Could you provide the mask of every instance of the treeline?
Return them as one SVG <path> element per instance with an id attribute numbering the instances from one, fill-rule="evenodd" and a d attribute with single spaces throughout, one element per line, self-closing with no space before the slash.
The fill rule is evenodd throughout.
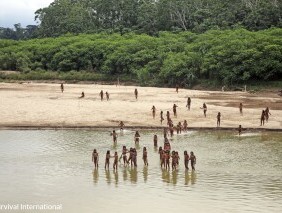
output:
<path id="1" fill-rule="evenodd" d="M 232 29 L 242 27 L 251 31 L 255 31 L 265 29 L 272 27 L 282 27 L 282 0 L 174 0 L 55 0 L 49 7 L 43 8 L 36 11 L 35 18 L 41 22 L 38 31 L 39 36 L 44 37 L 58 36 L 68 33 L 95 33 L 103 31 L 114 32 L 122 34 L 129 32 L 144 33 L 151 35 L 157 35 L 161 31 L 189 31 L 201 33 L 211 29 Z"/>
<path id="2" fill-rule="evenodd" d="M 282 29 L 274 28 L 255 32 L 251 32 L 244 29 L 228 30 L 212 30 L 202 34 L 197 34 L 190 32 L 171 33 L 167 32 L 160 32 L 158 37 L 143 34 L 139 35 L 129 33 L 124 35 L 103 33 L 95 34 L 67 35 L 55 38 L 32 39 L 24 41 L 0 40 L 0 70 L 16 70 L 25 73 L 32 71 L 46 71 L 50 73 L 54 71 L 75 73 L 81 71 L 109 76 L 128 76 L 144 85 L 168 85 L 173 86 L 177 83 L 185 87 L 189 87 L 200 79 L 209 79 L 224 84 L 242 83 L 255 80 L 277 80 L 282 79 Z"/>
<path id="3" fill-rule="evenodd" d="M 208 30 L 245 28 L 251 31 L 263 30 L 273 27 L 282 27 L 282 0 L 171 0 L 56 0 L 47 7 L 39 9 L 35 12 L 35 19 L 40 23 L 38 26 L 30 25 L 25 28 L 21 28 L 19 24 L 15 25 L 15 29 L 5 28 L 0 29 L 0 38 L 15 39 L 15 40 L 32 38 L 37 37 L 55 37 L 69 33 L 75 34 L 86 33 L 98 33 L 103 32 L 124 34 L 130 32 L 138 34 L 144 33 L 150 35 L 158 36 L 159 32 L 164 31 L 176 32 L 183 31 L 189 31 L 198 33 L 202 33 Z"/>

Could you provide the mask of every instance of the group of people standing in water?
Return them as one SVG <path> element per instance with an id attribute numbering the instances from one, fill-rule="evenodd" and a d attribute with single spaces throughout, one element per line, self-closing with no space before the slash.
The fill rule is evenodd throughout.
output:
<path id="1" fill-rule="evenodd" d="M 118 169 L 118 165 L 122 160 L 124 168 L 130 165 L 132 167 L 137 167 L 137 152 L 136 148 L 132 148 L 128 149 L 125 145 L 123 145 L 120 157 L 117 151 L 115 151 L 114 155 L 110 155 L 110 150 L 107 150 L 105 160 L 104 168 L 109 170 L 110 160 L 112 157 L 114 160 L 113 165 L 113 169 L 116 170 Z M 166 127 L 164 130 L 164 145 L 159 147 L 158 152 L 160 160 L 160 165 L 162 169 L 170 169 L 175 170 L 179 167 L 179 163 L 180 157 L 178 151 L 171 151 L 171 146 L 167 136 Z M 193 151 L 190 152 L 190 155 L 185 149 L 183 158 L 184 160 L 184 165 L 186 170 L 190 169 L 189 168 L 189 160 L 191 163 L 191 168 L 193 171 L 195 170 L 196 158 Z M 92 153 L 92 161 L 94 164 L 94 169 L 98 169 L 99 155 L 95 148 Z M 142 159 L 145 167 L 149 165 L 148 160 L 148 155 L 147 148 L 143 146 Z M 139 145 L 139 141 L 140 135 L 137 130 L 134 137 L 135 145 Z M 158 136 L 154 134 L 153 141 L 154 148 L 158 147 Z M 113 137 L 113 142 L 117 144 L 117 134 L 114 129 L 111 134 Z M 123 131 L 123 129 L 120 130 Z M 135 139 L 138 138 L 138 140 Z"/>

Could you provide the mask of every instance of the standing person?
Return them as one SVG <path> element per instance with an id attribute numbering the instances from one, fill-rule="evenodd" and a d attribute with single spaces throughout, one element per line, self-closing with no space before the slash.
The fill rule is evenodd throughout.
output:
<path id="1" fill-rule="evenodd" d="M 170 169 L 170 156 L 171 158 L 170 152 L 168 149 L 165 153 L 165 167 L 166 169 Z"/>
<path id="2" fill-rule="evenodd" d="M 241 115 L 243 115 L 243 104 L 241 102 L 239 105 L 239 110 Z"/>
<path id="3" fill-rule="evenodd" d="M 260 126 L 263 126 L 265 121 L 265 112 L 266 111 L 262 110 L 261 119 L 260 118 L 261 123 Z"/>
<path id="4" fill-rule="evenodd" d="M 138 91 L 136 87 L 134 92 L 136 100 L 138 99 Z"/>
<path id="5" fill-rule="evenodd" d="M 158 138 L 156 134 L 154 136 L 153 142 L 154 140 L 154 147 L 157 147 L 158 145 L 157 141 L 158 143 Z"/>
<path id="6" fill-rule="evenodd" d="M 265 110 L 265 121 L 268 122 L 269 116 L 270 115 L 272 114 L 269 112 L 269 108 L 268 106 Z"/>
<path id="7" fill-rule="evenodd" d="M 145 164 L 143 165 L 148 166 L 147 152 L 147 150 L 145 146 L 143 149 L 143 158 L 142 156 L 144 163 Z"/>
<path id="8" fill-rule="evenodd" d="M 114 131 L 110 134 L 113 136 L 113 142 L 116 143 L 117 143 L 117 134 L 115 130 L 112 130 Z"/>
<path id="9" fill-rule="evenodd" d="M 162 152 L 163 150 L 161 146 L 160 146 L 158 151 L 160 159 L 161 161 L 162 157 Z"/>
<path id="10" fill-rule="evenodd" d="M 207 107 L 205 103 L 203 105 L 204 116 L 206 117 Z"/>
<path id="11" fill-rule="evenodd" d="M 176 83 L 176 91 L 178 94 L 179 87 L 178 83 L 177 85 Z"/>
<path id="12" fill-rule="evenodd" d="M 153 104 L 152 110 L 151 108 L 153 117 L 155 119 L 156 112 L 156 108 Z"/>
<path id="13" fill-rule="evenodd" d="M 126 148 L 126 146 L 123 146 L 122 152 L 122 156 L 124 165 L 125 167 L 127 163 L 128 164 L 127 158 L 127 154 L 128 152 Z"/>
<path id="14" fill-rule="evenodd" d="M 102 89 L 99 94 L 100 94 L 101 101 L 103 101 L 103 96 L 104 94 Z"/>
<path id="15" fill-rule="evenodd" d="M 163 111 L 160 112 L 160 116 L 161 126 L 164 119 L 163 116 Z"/>
<path id="16" fill-rule="evenodd" d="M 187 151 L 185 149 L 184 154 L 184 161 L 185 169 L 188 170 L 189 168 L 188 164 L 189 166 L 189 155 Z"/>
<path id="17" fill-rule="evenodd" d="M 107 150 L 105 161 L 105 169 L 108 168 L 109 169 L 110 160 L 111 156 L 110 157 L 110 152 L 111 151 Z"/>
<path id="18" fill-rule="evenodd" d="M 242 133 L 242 127 L 243 126 L 239 125 L 238 129 L 239 137 Z"/>
<path id="19" fill-rule="evenodd" d="M 186 132 L 187 132 L 188 128 L 188 125 L 187 120 L 184 120 L 183 127 L 183 131 Z"/>
<path id="20" fill-rule="evenodd" d="M 181 122 L 178 122 L 177 126 L 176 127 L 177 134 L 181 134 L 181 131 L 183 127 L 182 126 Z"/>
<path id="21" fill-rule="evenodd" d="M 109 100 L 109 93 L 106 91 L 105 95 L 106 93 L 106 98 L 108 102 Z"/>
<path id="22" fill-rule="evenodd" d="M 137 167 L 137 153 L 136 148 L 133 148 L 132 159 L 134 166 L 135 167 Z"/>
<path id="23" fill-rule="evenodd" d="M 191 98 L 189 96 L 187 100 L 187 105 L 185 106 L 189 109 L 187 110 L 190 110 L 191 102 Z"/>
<path id="24" fill-rule="evenodd" d="M 170 112 L 168 110 L 166 114 L 167 119 L 167 123 L 170 119 Z"/>
<path id="25" fill-rule="evenodd" d="M 166 127 L 164 127 L 163 132 L 164 138 L 167 138 L 167 133 L 168 131 Z"/>
<path id="26" fill-rule="evenodd" d="M 123 121 L 120 121 L 119 125 L 117 126 L 119 126 L 121 131 L 122 131 L 125 125 Z"/>
<path id="27" fill-rule="evenodd" d="M 135 144 L 138 144 L 139 142 L 140 135 L 138 131 L 136 131 L 135 134 L 134 138 Z"/>
<path id="28" fill-rule="evenodd" d="M 218 111 L 217 120 L 217 127 L 220 127 L 221 115 L 220 111 L 219 113 Z"/>
<path id="29" fill-rule="evenodd" d="M 64 85 L 65 84 L 61 83 L 60 87 L 61 89 L 62 94 L 64 91 Z"/>
<path id="30" fill-rule="evenodd" d="M 129 164 L 129 161 L 132 167 L 132 162 L 133 160 L 132 159 L 134 150 L 132 149 L 134 148 L 130 148 L 129 155 L 129 157 L 127 161 L 127 164 Z"/>
<path id="31" fill-rule="evenodd" d="M 173 112 L 175 117 L 177 117 L 177 112 L 176 108 L 178 107 L 175 103 L 173 106 Z"/>
<path id="32" fill-rule="evenodd" d="M 196 157 L 193 152 L 192 150 L 190 153 L 190 157 L 191 165 L 193 172 L 195 170 L 196 158 Z"/>
<path id="33" fill-rule="evenodd" d="M 97 149 L 94 149 L 92 155 L 92 161 L 94 164 L 95 169 L 98 168 L 99 155 L 98 154 L 96 150 Z"/>
<path id="34" fill-rule="evenodd" d="M 113 157 L 114 157 L 113 169 L 116 170 L 117 170 L 118 164 L 118 154 L 116 150 L 115 153 Z"/>
<path id="35" fill-rule="evenodd" d="M 78 98 L 84 98 L 85 96 L 84 92 L 82 92 L 80 97 Z"/>

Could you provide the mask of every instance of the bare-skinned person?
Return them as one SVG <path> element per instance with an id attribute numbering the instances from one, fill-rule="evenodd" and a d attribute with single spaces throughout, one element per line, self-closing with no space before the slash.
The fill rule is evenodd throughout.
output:
<path id="1" fill-rule="evenodd" d="M 189 163 L 189 158 L 190 160 L 188 152 L 185 150 L 184 153 L 184 161 L 185 169 L 188 170 L 189 169 L 189 165 L 188 167 Z"/>
<path id="2" fill-rule="evenodd" d="M 220 127 L 221 118 L 221 114 L 222 113 L 218 112 L 217 117 L 217 127 Z"/>
<path id="3" fill-rule="evenodd" d="M 84 92 L 82 92 L 80 97 L 78 98 L 84 98 L 85 96 Z"/>
<path id="4" fill-rule="evenodd" d="M 95 169 L 98 168 L 99 155 L 98 154 L 96 150 L 97 149 L 94 149 L 92 155 L 92 161 L 94 164 Z"/>
<path id="5" fill-rule="evenodd" d="M 154 143 L 154 147 L 157 147 L 158 145 L 158 138 L 156 134 L 155 133 L 153 141 Z"/>
<path id="6" fill-rule="evenodd" d="M 204 113 L 205 118 L 206 116 L 207 108 L 206 103 L 204 103 L 202 108 Z"/>
<path id="7" fill-rule="evenodd" d="M 187 105 L 185 106 L 189 109 L 187 110 L 190 110 L 191 104 L 191 98 L 189 96 L 187 100 Z"/>
<path id="8" fill-rule="evenodd" d="M 168 149 L 165 153 L 165 167 L 166 169 L 170 169 L 170 159 L 171 155 L 170 157 L 170 152 Z"/>
<path id="9" fill-rule="evenodd" d="M 188 125 L 187 120 L 184 120 L 183 125 L 183 131 L 186 132 L 187 132 L 188 128 Z"/>
<path id="10" fill-rule="evenodd" d="M 166 158 L 166 154 L 165 150 L 161 150 L 160 152 L 161 162 L 161 168 L 165 168 Z"/>
<path id="11" fill-rule="evenodd" d="M 193 152 L 192 150 L 190 153 L 190 159 L 191 165 L 193 172 L 195 170 L 196 158 L 196 157 Z"/>
<path id="12" fill-rule="evenodd" d="M 124 147 L 123 145 L 122 153 L 122 157 L 124 165 L 125 167 L 126 165 L 127 164 L 128 164 L 127 158 L 127 154 L 128 152 L 125 145 Z"/>
<path id="13" fill-rule="evenodd" d="M 127 161 L 127 163 L 128 165 L 130 161 L 131 167 L 132 165 L 133 160 L 132 159 L 134 152 L 133 148 L 130 148 L 129 155 L 129 157 Z"/>
<path id="14" fill-rule="evenodd" d="M 118 154 L 116 151 L 113 157 L 114 157 L 113 169 L 116 170 L 117 170 L 118 164 Z"/>
<path id="15" fill-rule="evenodd" d="M 153 104 L 152 110 L 151 108 L 153 117 L 155 119 L 156 112 L 156 108 Z"/>
<path id="16" fill-rule="evenodd" d="M 172 170 L 175 170 L 176 168 L 176 158 L 175 151 L 172 151 L 171 157 L 172 159 L 171 167 L 172 165 Z"/>
<path id="17" fill-rule="evenodd" d="M 268 106 L 265 110 L 265 121 L 268 122 L 269 116 L 270 114 L 271 116 L 270 110 L 269 112 L 269 108 Z"/>
<path id="18" fill-rule="evenodd" d="M 147 151 L 146 147 L 143 147 L 143 157 L 142 158 L 145 166 L 148 166 L 148 157 L 147 154 L 148 156 Z"/>
<path id="19" fill-rule="evenodd" d="M 176 129 L 177 133 L 177 134 L 181 134 L 181 131 L 183 127 L 182 126 L 181 122 L 178 122 Z"/>
<path id="20" fill-rule="evenodd" d="M 177 83 L 176 85 L 176 90 L 177 94 L 179 90 L 179 85 Z"/>
<path id="21" fill-rule="evenodd" d="M 134 167 L 137 167 L 137 152 L 135 148 L 133 148 L 132 157 L 132 161 L 134 165 Z"/>
<path id="22" fill-rule="evenodd" d="M 110 159 L 111 157 L 109 149 L 106 154 L 105 163 L 105 169 L 108 168 L 109 170 Z"/>
<path id="23" fill-rule="evenodd" d="M 239 111 L 242 116 L 243 114 L 243 104 L 241 102 L 239 105 Z"/>
<path id="24" fill-rule="evenodd" d="M 134 138 L 135 144 L 138 144 L 139 143 L 140 135 L 138 131 L 136 131 L 135 134 Z"/>
<path id="25" fill-rule="evenodd" d="M 64 91 L 64 85 L 65 84 L 61 83 L 60 87 L 61 89 L 62 94 Z"/>
<path id="26" fill-rule="evenodd" d="M 239 137 L 242 133 L 242 126 L 240 125 L 239 124 L 238 131 Z"/>
<path id="27" fill-rule="evenodd" d="M 167 120 L 168 122 L 170 118 L 170 112 L 168 110 L 166 114 Z"/>
<path id="28" fill-rule="evenodd" d="M 109 101 L 109 97 L 110 97 L 109 93 L 106 91 L 105 95 L 106 93 L 106 97 L 107 101 Z"/>
<path id="29" fill-rule="evenodd" d="M 120 128 L 120 130 L 124 130 L 123 129 L 125 125 L 123 121 L 120 121 L 119 125 L 118 125 Z"/>
<path id="30" fill-rule="evenodd" d="M 161 126 L 164 119 L 163 116 L 163 111 L 161 111 L 160 114 L 160 118 Z"/>
<path id="31" fill-rule="evenodd" d="M 163 132 L 164 138 L 167 138 L 167 133 L 168 131 L 166 127 L 164 127 Z"/>
<path id="32" fill-rule="evenodd" d="M 138 92 L 137 88 L 135 88 L 134 93 L 136 100 L 138 99 Z"/>
<path id="33" fill-rule="evenodd" d="M 160 157 L 160 161 L 162 158 L 162 150 L 163 152 L 162 146 L 160 146 L 158 152 Z"/>
<path id="34" fill-rule="evenodd" d="M 113 130 L 113 132 L 111 134 L 113 138 L 113 142 L 116 143 L 117 143 L 117 134 L 115 130 Z"/>
<path id="35" fill-rule="evenodd" d="M 265 121 L 265 112 L 263 109 L 262 112 L 260 120 L 260 126 L 263 126 Z"/>
<path id="36" fill-rule="evenodd" d="M 177 112 L 176 108 L 178 107 L 175 103 L 173 106 L 173 112 L 175 117 L 177 117 Z"/>
<path id="37" fill-rule="evenodd" d="M 104 94 L 102 89 L 99 94 L 100 94 L 101 101 L 103 101 L 103 98 Z"/>

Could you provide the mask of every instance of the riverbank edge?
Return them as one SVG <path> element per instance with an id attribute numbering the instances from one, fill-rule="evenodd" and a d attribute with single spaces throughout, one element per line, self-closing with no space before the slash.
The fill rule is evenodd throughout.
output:
<path id="1" fill-rule="evenodd" d="M 26 125 L 28 126 L 20 125 L 0 125 L 0 130 L 96 130 L 119 129 L 119 127 L 115 126 L 84 126 L 64 125 L 65 126 L 57 125 Z M 189 127 L 188 130 L 207 131 L 205 130 L 214 131 L 219 131 L 221 130 L 226 131 L 230 130 L 234 131 L 238 130 L 238 128 L 232 127 Z M 282 132 L 282 128 L 243 128 L 243 131 L 256 132 Z M 125 130 L 126 129 L 151 130 L 163 130 L 164 126 L 126 126 Z"/>

